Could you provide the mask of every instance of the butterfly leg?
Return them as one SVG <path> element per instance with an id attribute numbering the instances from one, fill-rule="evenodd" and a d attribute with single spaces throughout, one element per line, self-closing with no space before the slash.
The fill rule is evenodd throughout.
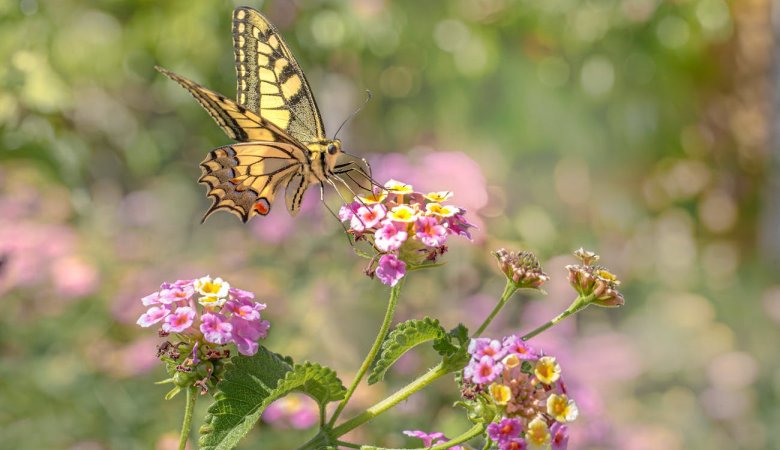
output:
<path id="1" fill-rule="evenodd" d="M 351 236 L 348 229 L 341 219 L 338 216 L 328 205 L 325 201 L 324 195 L 325 191 L 325 187 L 323 182 L 320 182 L 320 197 L 321 201 L 325 207 L 329 212 L 337 221 L 342 227 L 344 231 L 350 245 L 354 247 L 354 243 L 350 237 Z"/>
<path id="2" fill-rule="evenodd" d="M 351 173 L 356 172 L 359 174 L 372 185 L 383 190 L 384 187 L 372 178 L 371 174 L 366 174 L 361 166 L 352 161 L 335 166 L 333 173 L 335 175 L 347 175 L 357 186 L 370 191 L 370 189 L 363 188 L 360 183 L 352 177 Z M 370 166 L 367 165 L 368 170 L 370 171 Z"/>
<path id="3" fill-rule="evenodd" d="M 333 187 L 337 194 L 344 203 L 345 205 L 349 203 L 342 195 L 336 184 L 328 177 L 325 181 Z M 347 188 L 354 196 L 355 200 L 361 204 L 364 207 L 369 208 L 360 197 L 351 190 L 348 185 Z M 355 215 L 360 222 L 365 228 L 365 224 L 359 215 Z M 337 178 L 343 183 L 344 181 L 336 175 L 334 173 L 333 177 Z"/>

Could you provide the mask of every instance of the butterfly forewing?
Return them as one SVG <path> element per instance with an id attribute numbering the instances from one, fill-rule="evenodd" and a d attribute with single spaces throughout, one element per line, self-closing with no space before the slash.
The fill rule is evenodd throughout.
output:
<path id="1" fill-rule="evenodd" d="M 299 176 L 308 160 L 303 150 L 294 145 L 285 143 L 266 143 L 253 142 L 235 144 L 218 148 L 210 152 L 201 165 L 203 173 L 199 181 L 208 185 L 209 189 L 208 195 L 215 200 L 203 219 L 219 209 L 224 209 L 237 215 L 245 222 L 255 215 L 265 215 L 269 213 L 271 205 L 280 187 Z"/>
<path id="2" fill-rule="evenodd" d="M 157 70 L 178 83 L 188 91 L 212 117 L 230 138 L 240 142 L 259 141 L 286 142 L 297 144 L 297 142 L 276 126 L 240 105 L 220 94 L 210 90 L 184 77 L 157 66 Z"/>
<path id="3" fill-rule="evenodd" d="M 273 25 L 254 9 L 245 7 L 235 9 L 233 16 L 233 31 L 237 78 L 237 102 L 241 105 L 272 123 L 299 141 L 305 143 L 316 142 L 326 138 L 320 115 L 313 95 L 303 72 L 285 43 Z"/>

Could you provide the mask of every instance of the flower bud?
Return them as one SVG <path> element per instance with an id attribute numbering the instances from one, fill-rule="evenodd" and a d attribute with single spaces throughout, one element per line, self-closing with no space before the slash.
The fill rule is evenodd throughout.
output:
<path id="1" fill-rule="evenodd" d="M 539 289 L 543 283 L 549 280 L 549 276 L 543 272 L 540 263 L 534 254 L 526 251 L 516 252 L 510 252 L 502 248 L 493 253 L 497 260 L 500 269 L 511 283 L 517 288 L 524 288 Z"/>
<path id="2" fill-rule="evenodd" d="M 591 264 L 599 259 L 599 256 L 592 252 L 586 251 L 581 248 L 574 252 L 575 256 L 583 262 L 583 265 L 571 265 L 565 266 L 569 273 L 568 278 L 570 285 L 584 298 L 592 297 L 590 303 L 604 307 L 615 307 L 622 306 L 625 302 L 623 295 L 617 289 L 620 283 L 616 276 L 602 266 L 598 266 Z"/>

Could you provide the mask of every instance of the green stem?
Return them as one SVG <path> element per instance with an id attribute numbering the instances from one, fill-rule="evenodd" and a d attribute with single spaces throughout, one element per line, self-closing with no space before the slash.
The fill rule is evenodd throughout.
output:
<path id="1" fill-rule="evenodd" d="M 429 448 L 429 450 L 440 450 L 447 449 L 455 445 L 466 442 L 477 436 L 481 435 L 485 429 L 485 425 L 480 423 L 475 425 L 470 429 L 458 436 L 445 443 L 439 444 Z"/>
<path id="2" fill-rule="evenodd" d="M 396 285 L 392 287 L 384 319 L 376 338 L 370 350 L 359 369 L 355 378 L 349 388 L 344 398 L 341 402 L 328 423 L 328 427 L 333 427 L 340 414 L 346 406 L 354 392 L 377 355 L 389 329 L 400 294 L 401 288 L 404 282 L 403 277 Z"/>
<path id="3" fill-rule="evenodd" d="M 498 303 L 494 308 L 490 314 L 485 320 L 482 324 L 473 335 L 472 337 L 475 338 L 479 337 L 483 331 L 487 328 L 492 321 L 499 312 L 505 305 L 509 299 L 518 289 L 511 281 L 508 281 L 506 285 L 503 293 Z"/>
<path id="4" fill-rule="evenodd" d="M 593 299 L 592 295 L 588 297 L 577 297 L 566 310 L 551 320 L 523 336 L 521 340 L 526 341 L 534 337 L 555 325 L 570 316 L 582 310 L 588 306 Z"/>
<path id="5" fill-rule="evenodd" d="M 178 450 L 185 450 L 191 429 L 191 425 L 195 402 L 197 397 L 195 387 L 188 387 L 186 393 L 186 397 L 185 412 L 181 432 Z"/>
<path id="6" fill-rule="evenodd" d="M 407 398 L 414 393 L 420 390 L 435 380 L 450 372 L 441 363 L 430 370 L 393 394 L 369 408 L 364 412 L 350 419 L 332 430 L 331 436 L 338 437 L 371 420 Z"/>

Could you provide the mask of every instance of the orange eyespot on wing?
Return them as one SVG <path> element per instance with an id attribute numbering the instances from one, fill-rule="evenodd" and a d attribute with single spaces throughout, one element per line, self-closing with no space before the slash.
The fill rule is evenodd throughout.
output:
<path id="1" fill-rule="evenodd" d="M 270 211 L 270 204 L 266 198 L 261 198 L 254 204 L 253 208 L 257 213 L 264 216 L 267 215 Z"/>
<path id="2" fill-rule="evenodd" d="M 289 184 L 291 180 L 298 179 L 308 161 L 303 149 L 290 144 L 269 142 L 253 142 L 236 144 L 218 148 L 210 152 L 201 165 L 202 175 L 199 181 L 208 186 L 208 196 L 213 198 L 214 202 L 204 216 L 203 221 L 215 211 L 222 209 L 238 216 L 244 223 L 256 215 L 266 215 L 270 212 L 273 201 L 280 188 Z"/>

